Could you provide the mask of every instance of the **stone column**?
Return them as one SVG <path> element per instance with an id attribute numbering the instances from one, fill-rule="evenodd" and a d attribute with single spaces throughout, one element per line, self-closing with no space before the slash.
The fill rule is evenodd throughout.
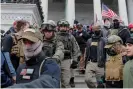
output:
<path id="1" fill-rule="evenodd" d="M 133 0 L 127 0 L 127 5 L 128 15 L 128 19 L 129 23 L 133 23 Z"/>
<path id="2" fill-rule="evenodd" d="M 125 25 L 129 25 L 128 24 L 127 12 L 126 1 L 124 0 L 118 0 L 119 13 L 119 15 L 122 20 L 123 22 L 124 20 Z"/>
<path id="3" fill-rule="evenodd" d="M 44 17 L 44 21 L 45 23 L 48 19 L 48 0 L 41 0 L 42 4 L 41 3 L 43 14 Z"/>
<path id="4" fill-rule="evenodd" d="M 101 0 L 93 0 L 94 13 L 94 20 L 97 18 L 97 20 L 98 20 L 102 21 L 102 17 L 101 8 Z M 94 21 L 94 22 L 95 22 L 96 21 Z"/>
<path id="5" fill-rule="evenodd" d="M 73 26 L 75 18 L 75 0 L 66 0 L 66 6 L 65 11 L 66 9 L 65 14 L 65 19 L 69 22 L 70 26 Z"/>

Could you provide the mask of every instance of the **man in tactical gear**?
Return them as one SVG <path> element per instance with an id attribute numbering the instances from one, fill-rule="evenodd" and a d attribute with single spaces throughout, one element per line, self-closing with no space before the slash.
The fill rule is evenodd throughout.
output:
<path id="1" fill-rule="evenodd" d="M 110 32 L 109 35 L 109 36 L 112 35 L 118 35 L 122 40 L 124 45 L 126 41 L 126 39 L 130 37 L 130 33 L 128 29 L 124 26 L 122 24 L 122 22 L 121 22 L 119 17 L 115 16 L 114 18 L 113 16 L 113 20 L 112 27 L 109 32 Z"/>
<path id="2" fill-rule="evenodd" d="M 28 28 L 27 22 L 28 24 L 28 22 L 24 20 L 18 20 L 16 24 L 16 33 L 12 33 L 5 36 L 3 41 L 2 50 L 5 52 L 9 52 L 10 53 L 11 61 L 16 71 L 17 69 L 17 68 L 19 65 L 19 63 L 23 63 L 24 61 L 24 55 L 23 51 L 22 44 L 21 40 L 18 39 L 20 39 L 22 34 L 24 30 Z"/>
<path id="3" fill-rule="evenodd" d="M 61 80 L 61 84 L 62 88 L 70 88 L 69 82 L 70 80 L 70 76 L 71 78 L 70 74 L 71 73 L 70 71 L 70 67 L 73 68 L 75 68 L 75 63 L 77 66 L 77 59 L 80 54 L 80 50 L 78 45 L 73 35 L 71 33 L 70 35 L 67 29 L 69 28 L 69 23 L 67 21 L 63 20 L 62 20 L 58 22 L 59 32 L 57 34 L 57 39 L 61 41 L 62 41 L 62 42 L 64 45 L 64 58 L 61 62 L 61 71 L 62 69 L 61 73 L 62 71 Z"/>
<path id="4" fill-rule="evenodd" d="M 44 34 L 43 39 L 43 50 L 45 54 L 45 56 L 55 58 L 55 59 L 59 64 L 64 57 L 64 54 L 63 49 L 64 51 L 64 46 L 62 42 L 58 40 L 57 40 L 55 32 L 56 30 L 56 26 L 54 21 L 50 20 L 49 21 L 43 24 L 42 23 L 41 30 L 42 34 Z"/>
<path id="5" fill-rule="evenodd" d="M 104 74 L 104 68 L 106 57 L 106 53 L 104 47 L 106 43 L 105 39 L 101 36 L 101 32 L 102 33 L 100 29 L 101 25 L 100 27 L 100 24 L 96 23 L 98 24 L 94 24 L 96 25 L 92 26 L 92 29 L 94 33 L 92 37 L 87 41 L 86 54 L 86 62 L 87 64 L 85 72 L 86 72 L 85 75 L 85 81 L 88 87 L 91 88 L 96 88 L 101 85 L 101 78 Z"/>
<path id="6" fill-rule="evenodd" d="M 124 61 L 121 54 L 121 50 L 123 42 L 121 38 L 120 37 L 116 35 L 113 35 L 109 37 L 108 40 L 108 44 L 105 46 L 107 54 L 108 54 L 108 56 L 105 68 L 105 75 L 106 87 L 109 88 L 122 88 L 123 86 L 123 80 L 122 76 L 123 78 L 123 72 L 122 74 L 123 69 Z"/>
<path id="7" fill-rule="evenodd" d="M 60 86 L 60 70 L 59 66 L 56 62 L 55 59 L 51 58 L 46 58 L 43 51 L 42 50 L 43 45 L 42 40 L 43 42 L 43 37 L 41 33 L 36 31 L 34 30 L 36 29 L 26 29 L 22 35 L 21 39 L 23 42 L 23 48 L 25 56 L 25 63 L 24 63 L 20 65 L 19 66 L 17 70 L 17 76 L 16 85 L 11 86 L 11 88 L 59 88 Z"/>

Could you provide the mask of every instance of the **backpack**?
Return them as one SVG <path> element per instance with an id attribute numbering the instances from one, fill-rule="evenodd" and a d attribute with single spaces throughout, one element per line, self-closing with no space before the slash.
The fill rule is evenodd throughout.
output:
<path id="1" fill-rule="evenodd" d="M 123 69 L 124 65 L 123 64 L 122 56 L 119 54 L 120 55 L 113 56 L 109 56 L 109 57 L 105 65 L 105 80 L 108 81 L 118 81 L 123 80 Z"/>
<path id="2" fill-rule="evenodd" d="M 52 81 L 50 78 L 47 82 L 51 83 L 52 85 L 53 83 L 50 82 L 54 81 L 55 82 L 54 85 L 53 86 L 57 88 L 60 88 L 60 81 L 61 71 L 59 65 L 55 62 L 57 61 L 52 61 L 55 60 L 49 57 L 46 57 L 48 58 L 44 58 L 46 59 L 42 61 L 40 66 L 39 69 L 39 75 L 40 77 L 42 73 L 43 74 L 48 75 L 52 77 Z M 56 79 L 56 83 L 55 81 Z M 44 67 L 44 65 L 45 65 L 45 66 Z"/>
<path id="3" fill-rule="evenodd" d="M 20 58 L 20 63 L 23 63 L 24 61 L 24 55 L 22 43 L 22 40 L 20 40 L 20 36 L 18 34 L 14 33 L 15 34 L 11 34 L 11 36 L 13 39 L 13 45 L 11 51 L 11 55 L 15 55 Z"/>

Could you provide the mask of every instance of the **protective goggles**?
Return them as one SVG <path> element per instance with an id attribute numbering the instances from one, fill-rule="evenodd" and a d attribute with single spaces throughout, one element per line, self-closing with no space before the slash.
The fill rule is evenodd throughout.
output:
<path id="1" fill-rule="evenodd" d="M 43 24 L 41 28 L 43 32 L 43 30 L 46 30 L 51 31 L 55 31 L 56 27 L 52 25 L 48 24 L 44 24 L 44 26 Z"/>
<path id="2" fill-rule="evenodd" d="M 59 24 L 59 27 L 69 27 L 69 24 Z"/>

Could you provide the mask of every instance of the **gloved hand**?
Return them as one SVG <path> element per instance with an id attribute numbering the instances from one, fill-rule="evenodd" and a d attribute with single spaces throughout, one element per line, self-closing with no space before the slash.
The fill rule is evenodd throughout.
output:
<path id="1" fill-rule="evenodd" d="M 77 67 L 78 62 L 74 60 L 73 60 L 71 65 L 70 68 L 74 69 L 78 68 Z"/>

